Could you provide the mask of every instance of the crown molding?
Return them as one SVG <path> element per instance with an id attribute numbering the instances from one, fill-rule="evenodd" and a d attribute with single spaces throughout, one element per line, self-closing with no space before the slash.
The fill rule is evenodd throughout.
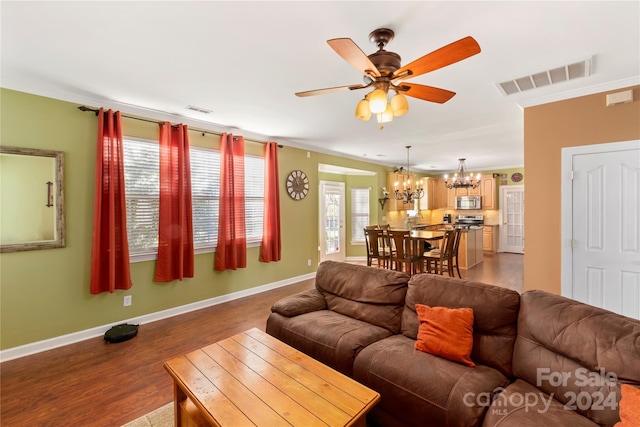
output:
<path id="1" fill-rule="evenodd" d="M 619 80 L 603 83 L 591 86 L 544 96 L 524 100 L 517 103 L 522 109 L 526 108 L 570 99 L 623 88 L 633 86 L 640 85 L 640 76 L 635 76 Z"/>

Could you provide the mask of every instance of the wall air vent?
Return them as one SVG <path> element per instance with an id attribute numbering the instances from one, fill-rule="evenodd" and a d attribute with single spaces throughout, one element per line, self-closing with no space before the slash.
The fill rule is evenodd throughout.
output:
<path id="1" fill-rule="evenodd" d="M 186 107 L 186 109 L 197 112 L 205 114 L 209 114 L 213 112 L 214 111 L 202 108 L 189 105 L 189 106 Z"/>
<path id="2" fill-rule="evenodd" d="M 545 71 L 507 81 L 496 83 L 498 90 L 505 96 L 523 92 L 529 90 L 579 78 L 586 77 L 591 75 L 592 62 L 592 58 L 590 57 L 582 61 L 558 67 Z"/>

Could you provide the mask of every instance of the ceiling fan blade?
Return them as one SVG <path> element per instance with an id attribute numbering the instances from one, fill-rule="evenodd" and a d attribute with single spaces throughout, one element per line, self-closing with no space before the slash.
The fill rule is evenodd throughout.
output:
<path id="1" fill-rule="evenodd" d="M 352 85 L 336 87 L 320 89 L 313 90 L 295 93 L 295 95 L 299 97 L 303 97 L 319 95 L 323 94 L 343 91 L 350 90 L 354 90 L 361 89 L 367 87 L 367 86 L 360 84 Z"/>
<path id="2" fill-rule="evenodd" d="M 337 38 L 328 40 L 327 42 L 334 50 L 340 56 L 364 75 L 366 76 L 370 74 L 376 77 L 381 75 L 377 68 L 363 51 L 349 38 Z"/>
<path id="3" fill-rule="evenodd" d="M 456 93 L 447 90 L 429 86 L 407 83 L 404 82 L 398 86 L 402 93 L 408 96 L 431 102 L 439 103 L 441 104 L 446 102 L 452 98 Z"/>
<path id="4" fill-rule="evenodd" d="M 394 72 L 394 78 L 398 78 L 409 71 L 409 75 L 402 78 L 412 78 L 444 67 L 467 58 L 476 54 L 481 51 L 480 47 L 476 41 L 470 36 L 466 37 L 434 51 L 402 67 Z"/>

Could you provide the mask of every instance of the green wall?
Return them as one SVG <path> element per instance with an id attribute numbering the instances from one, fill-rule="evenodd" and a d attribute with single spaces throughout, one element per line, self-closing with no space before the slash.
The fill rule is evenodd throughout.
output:
<path id="1" fill-rule="evenodd" d="M 133 286 L 130 290 L 94 295 L 89 294 L 95 153 L 97 122 L 95 114 L 79 112 L 76 104 L 3 89 L 0 94 L 1 143 L 5 145 L 63 151 L 65 155 L 65 200 L 67 244 L 65 248 L 0 254 L 0 349 L 6 349 L 96 327 L 315 272 L 318 260 L 318 164 L 322 163 L 375 172 L 377 183 L 372 184 L 372 205 L 377 202 L 377 190 L 385 185 L 386 167 L 314 152 L 307 156 L 307 151 L 284 146 L 279 152 L 281 191 L 282 261 L 268 264 L 258 262 L 259 248 L 248 248 L 248 268 L 217 273 L 213 269 L 214 253 L 195 255 L 195 278 L 163 284 L 152 282 L 156 261 L 138 262 L 131 265 Z M 285 176 L 293 169 L 301 169 L 308 175 L 312 185 L 308 196 L 303 201 L 295 201 L 287 196 L 284 186 Z M 157 125 L 131 120 L 123 120 L 124 135 L 156 139 Z M 216 148 L 220 138 L 210 135 L 202 136 L 194 132 L 190 134 L 192 145 Z M 262 154 L 262 144 L 247 141 L 247 153 Z M 133 305 L 123 308 L 123 295 L 132 295 Z M 359 256 L 361 247 L 347 249 L 347 256 Z M 348 188 L 353 177 L 344 178 Z M 312 259 L 312 266 L 307 265 L 307 259 Z M 372 213 L 380 213 L 374 205 Z"/>

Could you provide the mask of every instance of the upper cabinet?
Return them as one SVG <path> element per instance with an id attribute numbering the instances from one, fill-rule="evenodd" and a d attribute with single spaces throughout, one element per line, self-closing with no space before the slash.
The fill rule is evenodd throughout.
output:
<path id="1" fill-rule="evenodd" d="M 419 199 L 419 210 L 430 210 L 437 209 L 441 207 L 441 202 L 439 196 L 439 186 L 438 179 L 424 177 L 426 178 L 422 178 L 423 186 L 425 193 L 423 198 Z"/>
<path id="2" fill-rule="evenodd" d="M 480 194 L 482 197 L 482 209 L 493 210 L 498 208 L 497 188 L 496 183 L 496 178 L 493 177 L 493 175 L 484 175 L 481 177 Z"/>
<path id="3" fill-rule="evenodd" d="M 480 187 L 474 188 L 457 188 L 455 191 L 455 195 L 458 196 L 476 196 L 481 195 L 481 185 Z"/>
<path id="4" fill-rule="evenodd" d="M 418 200 L 418 206 L 420 210 L 426 210 L 443 209 L 456 210 L 455 203 L 456 196 L 482 196 L 482 209 L 492 210 L 498 209 L 497 184 L 497 180 L 491 175 L 485 175 L 481 177 L 480 186 L 474 189 L 470 188 L 464 188 L 450 189 L 446 187 L 444 178 L 432 178 L 428 177 L 422 178 L 422 184 L 425 194 L 423 198 Z M 387 179 L 387 187 L 390 191 L 390 198 L 388 206 L 388 211 L 410 210 L 414 208 L 412 204 L 405 204 L 401 201 L 395 200 L 393 193 L 396 187 L 394 183 L 398 180 L 398 188 L 401 188 L 402 182 L 405 177 L 394 173 L 389 173 Z"/>
<path id="5" fill-rule="evenodd" d="M 428 178 L 432 181 L 433 193 L 433 204 L 431 209 L 455 209 L 455 203 L 456 189 L 448 189 L 445 184 L 445 180 L 442 178 Z"/>

